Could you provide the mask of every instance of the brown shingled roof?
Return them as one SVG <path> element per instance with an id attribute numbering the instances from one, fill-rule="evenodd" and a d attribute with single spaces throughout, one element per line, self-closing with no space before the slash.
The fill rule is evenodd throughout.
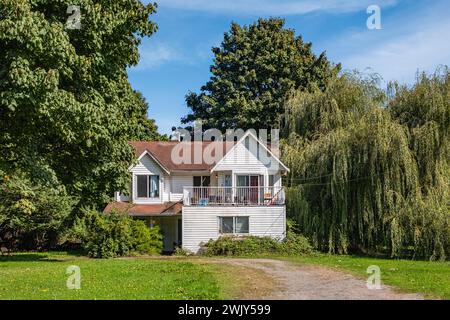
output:
<path id="1" fill-rule="evenodd" d="M 134 204 L 126 202 L 112 202 L 107 205 L 103 211 L 103 213 L 109 213 L 113 210 L 116 210 L 120 212 L 127 212 L 131 216 L 138 216 L 163 215 L 169 215 L 180 214 L 182 210 L 182 202 L 167 202 L 160 204 Z"/>
<path id="2" fill-rule="evenodd" d="M 130 144 L 134 147 L 136 156 L 138 157 L 146 151 L 150 153 L 164 168 L 171 172 L 174 171 L 209 171 L 215 166 L 216 162 L 209 164 L 205 163 L 203 157 L 201 157 L 202 163 L 193 163 L 194 146 L 194 142 L 181 142 L 182 143 L 189 143 L 191 149 L 192 163 L 188 164 L 184 163 L 176 164 L 172 161 L 171 156 L 173 148 L 180 142 L 176 141 L 131 141 Z M 230 150 L 234 143 L 203 141 L 197 143 L 200 143 L 202 147 L 202 152 L 206 147 L 212 143 L 221 143 L 223 150 L 223 156 Z"/>

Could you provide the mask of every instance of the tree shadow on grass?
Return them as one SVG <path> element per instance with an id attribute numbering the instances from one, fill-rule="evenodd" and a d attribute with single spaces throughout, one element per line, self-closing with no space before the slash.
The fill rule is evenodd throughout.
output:
<path id="1" fill-rule="evenodd" d="M 66 251 L 62 252 L 28 252 L 12 253 L 8 255 L 4 255 L 0 256 L 0 262 L 31 262 L 35 261 L 56 262 L 64 262 L 74 257 L 80 257 L 84 256 L 84 253 L 80 251 Z"/>

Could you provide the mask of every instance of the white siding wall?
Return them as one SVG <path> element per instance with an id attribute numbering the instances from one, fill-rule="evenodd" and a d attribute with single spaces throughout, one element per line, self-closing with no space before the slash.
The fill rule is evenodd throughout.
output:
<path id="1" fill-rule="evenodd" d="M 167 202 L 170 201 L 170 181 L 171 177 L 165 173 L 164 178 L 162 185 L 162 189 L 163 191 L 162 198 L 163 202 Z"/>
<path id="2" fill-rule="evenodd" d="M 246 148 L 244 143 L 236 145 L 234 149 L 229 152 L 215 168 L 216 171 L 232 171 L 235 173 L 245 173 L 264 174 L 268 168 L 258 159 L 256 155 L 251 152 Z"/>
<path id="3" fill-rule="evenodd" d="M 170 178 L 170 201 L 178 201 L 182 200 L 183 196 L 183 187 L 193 187 L 193 176 L 208 176 L 209 172 L 205 171 L 205 173 L 193 173 L 190 175 L 172 174 Z M 217 186 L 217 180 L 214 174 L 210 176 L 211 186 Z"/>
<path id="4" fill-rule="evenodd" d="M 244 174 L 262 175 L 265 179 L 260 183 L 268 186 L 268 175 L 275 175 L 274 185 L 281 188 L 281 178 L 280 171 L 282 168 L 277 160 L 270 156 L 270 162 L 266 163 L 262 162 L 267 160 L 266 156 L 260 160 L 259 158 L 258 152 L 254 144 L 250 143 L 248 149 L 246 146 L 244 140 L 242 142 L 234 147 L 217 165 L 214 170 L 219 173 L 219 186 L 223 186 L 223 171 L 231 172 L 234 186 L 236 185 L 236 176 Z M 261 150 L 261 154 L 266 154 L 266 150 L 259 146 Z M 254 139 L 250 137 L 249 139 Z"/>
<path id="5" fill-rule="evenodd" d="M 193 177 L 190 175 L 180 175 L 172 174 L 170 178 L 170 201 L 176 202 L 182 200 L 183 196 L 183 187 L 188 186 L 193 186 Z"/>
<path id="6" fill-rule="evenodd" d="M 268 236 L 279 239 L 284 238 L 286 221 L 285 212 L 285 207 L 212 207 L 208 206 L 204 207 L 191 207 L 185 206 L 182 213 L 183 233 L 182 243 L 184 248 L 195 253 L 199 251 L 201 242 L 206 242 L 210 239 L 216 239 L 220 236 L 219 231 L 219 216 L 249 216 L 249 234 L 257 236 Z"/>

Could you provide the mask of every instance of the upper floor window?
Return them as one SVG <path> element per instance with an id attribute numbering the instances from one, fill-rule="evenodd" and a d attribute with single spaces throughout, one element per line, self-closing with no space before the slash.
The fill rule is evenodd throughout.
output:
<path id="1" fill-rule="evenodd" d="M 137 197 L 140 198 L 158 198 L 159 196 L 159 176 L 157 175 L 137 175 Z"/>

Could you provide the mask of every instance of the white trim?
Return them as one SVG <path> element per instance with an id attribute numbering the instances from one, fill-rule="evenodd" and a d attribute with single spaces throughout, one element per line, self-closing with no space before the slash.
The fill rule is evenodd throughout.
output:
<path id="1" fill-rule="evenodd" d="M 250 235 L 250 216 L 248 215 L 243 215 L 229 216 L 219 215 L 218 217 L 217 215 L 218 221 L 218 234 L 221 236 L 246 236 Z M 236 230 L 236 222 L 237 218 L 247 218 L 248 220 L 248 231 L 245 233 L 239 233 L 235 232 Z M 221 223 L 221 219 L 223 219 L 224 218 L 232 218 L 233 222 L 232 231 L 231 233 L 225 233 L 221 232 L 222 227 Z"/>
<path id="2" fill-rule="evenodd" d="M 262 145 L 265 150 L 280 164 L 282 165 L 287 172 L 290 172 L 290 170 L 287 166 L 282 163 L 280 159 L 273 154 L 254 134 L 250 131 L 247 131 L 241 138 L 237 143 L 235 143 L 233 147 L 222 157 L 210 171 L 214 172 L 216 168 L 227 156 L 229 154 L 248 136 L 252 136 L 260 145 Z M 223 142 L 228 144 L 228 141 Z"/>
<path id="3" fill-rule="evenodd" d="M 137 183 L 135 184 L 136 190 L 136 197 L 133 198 L 134 201 L 147 201 L 147 200 L 151 201 L 158 200 L 161 204 L 163 201 L 163 195 L 164 189 L 163 191 L 164 186 L 163 179 L 159 174 L 137 174 L 133 173 L 133 177 L 135 177 L 134 181 Z M 147 189 L 147 197 L 139 197 L 138 194 L 138 176 L 146 176 L 147 178 L 147 183 L 146 181 Z M 158 178 L 158 196 L 156 197 L 151 197 L 150 194 L 151 193 L 150 186 L 150 180 L 152 176 L 157 176 Z"/>

